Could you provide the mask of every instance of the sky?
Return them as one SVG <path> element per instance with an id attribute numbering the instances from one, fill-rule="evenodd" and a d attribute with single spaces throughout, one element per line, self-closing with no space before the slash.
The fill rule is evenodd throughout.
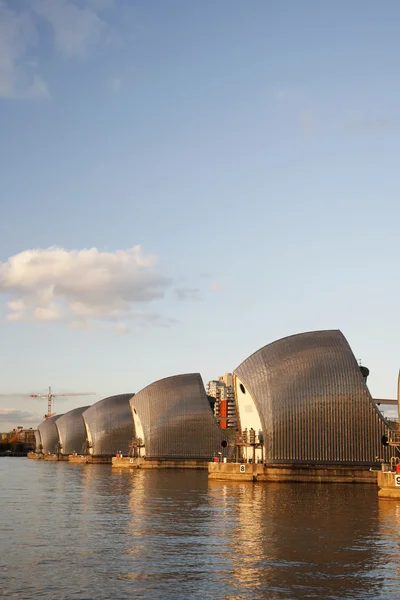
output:
<path id="1" fill-rule="evenodd" d="M 28 398 L 29 393 L 44 393 L 50 384 L 54 393 L 93 392 L 96 396 L 55 399 L 57 414 L 113 394 L 136 392 L 157 379 L 180 373 L 200 372 L 205 382 L 235 368 L 256 349 L 287 335 L 319 329 L 341 329 L 357 359 L 370 368 L 369 387 L 374 397 L 396 398 L 399 363 L 399 221 L 398 179 L 400 147 L 400 3 L 396 0 L 334 0 L 251 0 L 201 0 L 0 0 L 0 394 L 0 430 L 38 425 L 47 409 L 46 400 Z"/>

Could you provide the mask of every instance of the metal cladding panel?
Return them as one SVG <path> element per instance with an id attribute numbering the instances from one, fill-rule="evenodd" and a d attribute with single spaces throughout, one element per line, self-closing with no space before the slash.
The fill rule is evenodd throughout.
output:
<path id="1" fill-rule="evenodd" d="M 39 429 L 34 431 L 35 439 L 35 452 L 38 453 L 42 452 L 42 442 Z"/>
<path id="2" fill-rule="evenodd" d="M 232 434 L 221 430 L 213 416 L 200 374 L 195 373 L 174 376 L 160 380 L 148 386 L 135 395 L 131 400 L 132 410 L 136 411 L 143 427 L 146 457 L 151 458 L 198 459 L 211 460 L 214 455 L 222 450 L 221 444 L 223 440 L 229 441 Z"/>
<path id="3" fill-rule="evenodd" d="M 133 420 L 129 401 L 132 397 L 133 393 L 112 396 L 105 398 L 94 404 L 84 411 L 82 416 L 88 430 L 92 445 L 92 455 L 112 456 L 119 451 L 128 455 L 134 434 Z"/>
<path id="4" fill-rule="evenodd" d="M 49 453 L 53 454 L 58 452 L 58 448 L 59 440 L 58 431 L 55 422 L 63 415 L 55 415 L 43 421 L 38 427 L 38 428 L 42 442 L 43 449 L 43 453 Z"/>
<path id="5" fill-rule="evenodd" d="M 376 464 L 378 459 L 388 460 L 393 451 L 382 446 L 381 438 L 385 433 L 388 425 L 374 403 L 356 360 L 346 339 L 339 330 L 309 332 L 284 338 L 262 348 L 247 359 L 235 370 L 235 375 L 243 384 L 252 397 L 259 413 L 263 429 L 266 461 L 270 463 L 347 464 Z"/>
<path id="6" fill-rule="evenodd" d="M 56 426 L 58 431 L 60 446 L 60 453 L 67 455 L 73 453 L 71 452 L 83 453 L 86 443 L 86 432 L 83 419 L 81 414 L 90 407 L 87 406 L 74 409 L 66 413 L 57 419 Z"/>

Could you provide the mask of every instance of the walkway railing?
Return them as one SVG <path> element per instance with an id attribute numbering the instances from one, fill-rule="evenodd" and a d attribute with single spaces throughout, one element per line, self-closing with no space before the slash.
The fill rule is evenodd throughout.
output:
<path id="1" fill-rule="evenodd" d="M 390 446 L 400 446 L 400 432 L 398 431 L 390 431 L 389 433 L 388 442 Z"/>

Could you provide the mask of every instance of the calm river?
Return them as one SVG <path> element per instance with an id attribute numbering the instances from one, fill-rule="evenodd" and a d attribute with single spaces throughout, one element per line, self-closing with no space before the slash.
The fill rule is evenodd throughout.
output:
<path id="1" fill-rule="evenodd" d="M 73 465 L 29 460 L 24 458 L 0 458 L 0 597 L 24 599 L 177 599 L 295 599 L 299 598 L 338 599 L 394 599 L 400 597 L 400 501 L 378 501 L 376 487 L 367 485 L 267 484 L 209 482 L 204 471 L 118 471 L 106 465 Z"/>

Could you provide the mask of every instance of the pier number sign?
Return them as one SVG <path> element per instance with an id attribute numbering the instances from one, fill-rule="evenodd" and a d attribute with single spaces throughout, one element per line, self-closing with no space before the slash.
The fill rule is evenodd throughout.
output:
<path id="1" fill-rule="evenodd" d="M 400 474 L 396 474 L 395 477 L 395 483 L 396 487 L 400 487 Z"/>
<path id="2" fill-rule="evenodd" d="M 245 465 L 240 465 L 240 473 L 245 473 Z M 400 484 L 400 479 L 399 481 L 399 486 Z M 397 486 L 397 483 L 396 484 Z"/>

